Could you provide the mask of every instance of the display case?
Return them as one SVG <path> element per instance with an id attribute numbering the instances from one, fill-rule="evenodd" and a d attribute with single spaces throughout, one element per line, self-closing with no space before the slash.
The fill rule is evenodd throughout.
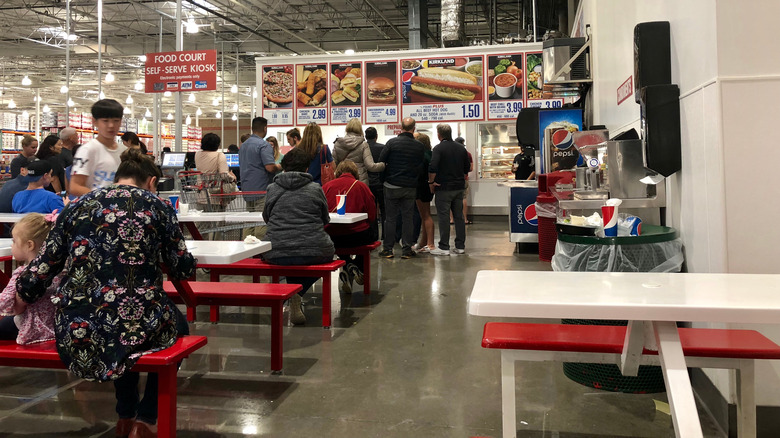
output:
<path id="1" fill-rule="evenodd" d="M 521 151 L 517 143 L 516 128 L 514 121 L 510 123 L 477 123 L 478 133 L 478 174 L 480 179 L 514 179 L 512 168 L 514 157 Z"/>

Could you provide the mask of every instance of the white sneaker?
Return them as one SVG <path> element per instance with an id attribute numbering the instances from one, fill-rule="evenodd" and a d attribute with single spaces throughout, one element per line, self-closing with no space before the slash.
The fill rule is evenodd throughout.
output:
<path id="1" fill-rule="evenodd" d="M 430 254 L 440 256 L 449 256 L 450 254 L 448 250 L 444 250 L 439 248 L 437 248 L 429 251 Z"/>
<path id="2" fill-rule="evenodd" d="M 454 254 L 465 254 L 465 249 L 452 248 L 451 251 Z"/>

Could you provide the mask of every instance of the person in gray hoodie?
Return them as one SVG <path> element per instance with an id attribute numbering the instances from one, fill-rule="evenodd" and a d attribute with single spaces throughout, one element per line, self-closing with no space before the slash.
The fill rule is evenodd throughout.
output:
<path id="1" fill-rule="evenodd" d="M 323 227 L 329 223 L 329 210 L 324 193 L 320 185 L 314 182 L 312 176 L 307 173 L 311 158 L 306 152 L 298 148 L 294 148 L 282 158 L 281 166 L 284 172 L 277 175 L 267 189 L 263 218 L 267 226 L 266 240 L 270 240 L 273 248 L 262 256 L 268 263 L 282 265 L 309 265 L 327 263 L 333 260 L 335 250 L 332 241 Z M 301 292 L 290 299 L 290 321 L 296 325 L 304 324 L 306 319 L 302 309 L 302 297 L 315 282 L 317 278 L 309 277 L 287 277 L 287 284 L 301 284 L 303 288 Z"/>
<path id="2" fill-rule="evenodd" d="M 347 123 L 345 137 L 340 137 L 335 141 L 333 155 L 336 165 L 347 159 L 352 160 L 358 168 L 359 180 L 368 186 L 369 180 L 368 172 L 382 172 L 385 168 L 385 164 L 380 162 L 375 162 L 369 146 L 363 136 L 362 127 L 360 119 L 354 118 Z"/>

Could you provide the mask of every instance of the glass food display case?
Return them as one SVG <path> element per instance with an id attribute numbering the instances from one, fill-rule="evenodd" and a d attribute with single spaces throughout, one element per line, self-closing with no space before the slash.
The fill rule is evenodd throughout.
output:
<path id="1" fill-rule="evenodd" d="M 512 168 L 514 157 L 521 151 L 517 144 L 516 127 L 513 119 L 511 123 L 502 122 L 492 123 L 477 123 L 479 148 L 478 173 L 480 179 L 514 179 Z"/>

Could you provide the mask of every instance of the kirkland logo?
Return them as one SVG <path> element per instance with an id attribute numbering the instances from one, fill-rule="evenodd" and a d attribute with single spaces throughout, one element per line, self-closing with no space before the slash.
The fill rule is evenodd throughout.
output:
<path id="1" fill-rule="evenodd" d="M 195 89 L 206 89 L 207 87 L 207 81 L 196 81 L 195 84 Z"/>
<path id="2" fill-rule="evenodd" d="M 188 81 L 184 82 L 181 82 L 181 89 L 184 90 L 190 90 L 193 88 L 193 84 L 192 81 Z"/>

